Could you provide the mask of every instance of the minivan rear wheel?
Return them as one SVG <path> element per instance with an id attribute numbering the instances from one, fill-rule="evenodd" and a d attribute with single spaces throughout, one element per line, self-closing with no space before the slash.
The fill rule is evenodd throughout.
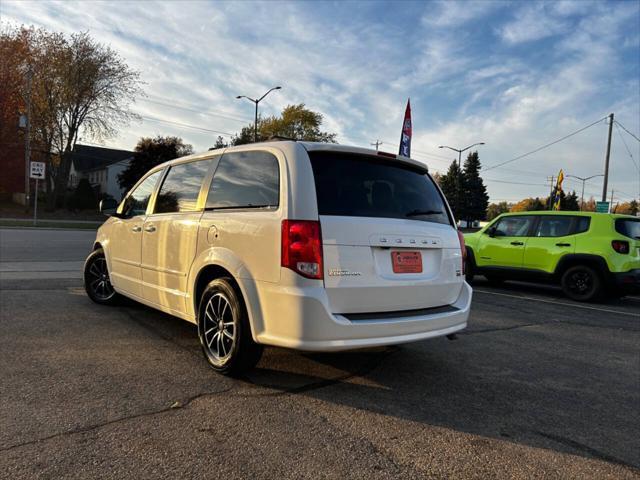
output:
<path id="1" fill-rule="evenodd" d="M 208 284 L 200 300 L 198 311 L 198 329 L 199 337 L 205 358 L 213 369 L 222 374 L 236 376 L 254 367 L 262 355 L 263 347 L 252 340 L 247 312 L 242 298 L 234 287 L 231 278 L 218 278 Z"/>
<path id="2" fill-rule="evenodd" d="M 596 301 L 602 297 L 604 291 L 602 279 L 598 273 L 591 267 L 584 265 L 577 265 L 566 270 L 562 276 L 561 281 L 561 285 L 564 293 L 573 300 L 585 302 Z"/>

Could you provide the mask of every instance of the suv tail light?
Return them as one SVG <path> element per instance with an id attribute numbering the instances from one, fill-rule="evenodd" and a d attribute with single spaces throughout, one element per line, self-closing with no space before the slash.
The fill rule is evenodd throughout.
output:
<path id="1" fill-rule="evenodd" d="M 281 261 L 281 266 L 288 268 L 307 278 L 316 279 L 323 279 L 322 244 L 320 226 L 319 221 L 297 220 L 283 220 L 282 225 L 281 248 L 282 246 Z"/>
<path id="2" fill-rule="evenodd" d="M 630 250 L 630 246 L 629 242 L 620 240 L 614 240 L 610 243 L 615 251 L 621 254 L 629 254 Z"/>
<path id="3" fill-rule="evenodd" d="M 467 253 L 463 234 L 460 230 L 457 230 L 462 256 L 462 273 L 464 276 L 465 272 L 465 269 Z"/>

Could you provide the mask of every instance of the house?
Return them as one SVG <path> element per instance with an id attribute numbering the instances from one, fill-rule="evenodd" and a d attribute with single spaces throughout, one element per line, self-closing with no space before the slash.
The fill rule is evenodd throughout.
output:
<path id="1" fill-rule="evenodd" d="M 133 152 L 124 150 L 120 150 L 94 146 L 76 144 L 72 153 L 72 163 L 69 178 L 69 188 L 75 188 L 80 180 L 84 178 L 88 180 L 95 190 L 98 195 L 107 194 L 119 201 L 125 193 L 118 184 L 117 177 L 120 172 L 127 168 L 133 156 Z"/>

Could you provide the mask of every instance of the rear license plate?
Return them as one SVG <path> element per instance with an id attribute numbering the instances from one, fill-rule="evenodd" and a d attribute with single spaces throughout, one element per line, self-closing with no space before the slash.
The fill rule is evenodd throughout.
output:
<path id="1" fill-rule="evenodd" d="M 420 251 L 392 251 L 391 253 L 393 273 L 422 273 L 422 257 Z"/>

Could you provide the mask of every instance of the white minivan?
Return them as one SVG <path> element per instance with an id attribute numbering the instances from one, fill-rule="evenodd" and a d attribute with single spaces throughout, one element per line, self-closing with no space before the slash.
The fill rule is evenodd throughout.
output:
<path id="1" fill-rule="evenodd" d="M 423 163 L 392 154 L 334 144 L 287 141 L 275 141 L 215 150 L 170 161 L 147 172 L 118 205 L 113 201 L 102 201 L 101 210 L 111 217 L 99 228 L 93 251 L 86 261 L 84 275 L 86 291 L 91 299 L 100 304 L 113 304 L 122 295 L 197 324 L 200 340 L 207 362 L 220 373 L 237 374 L 256 365 L 264 344 L 309 351 L 333 351 L 410 342 L 452 334 L 466 327 L 473 292 L 464 279 L 464 242 L 445 199 Z"/>

